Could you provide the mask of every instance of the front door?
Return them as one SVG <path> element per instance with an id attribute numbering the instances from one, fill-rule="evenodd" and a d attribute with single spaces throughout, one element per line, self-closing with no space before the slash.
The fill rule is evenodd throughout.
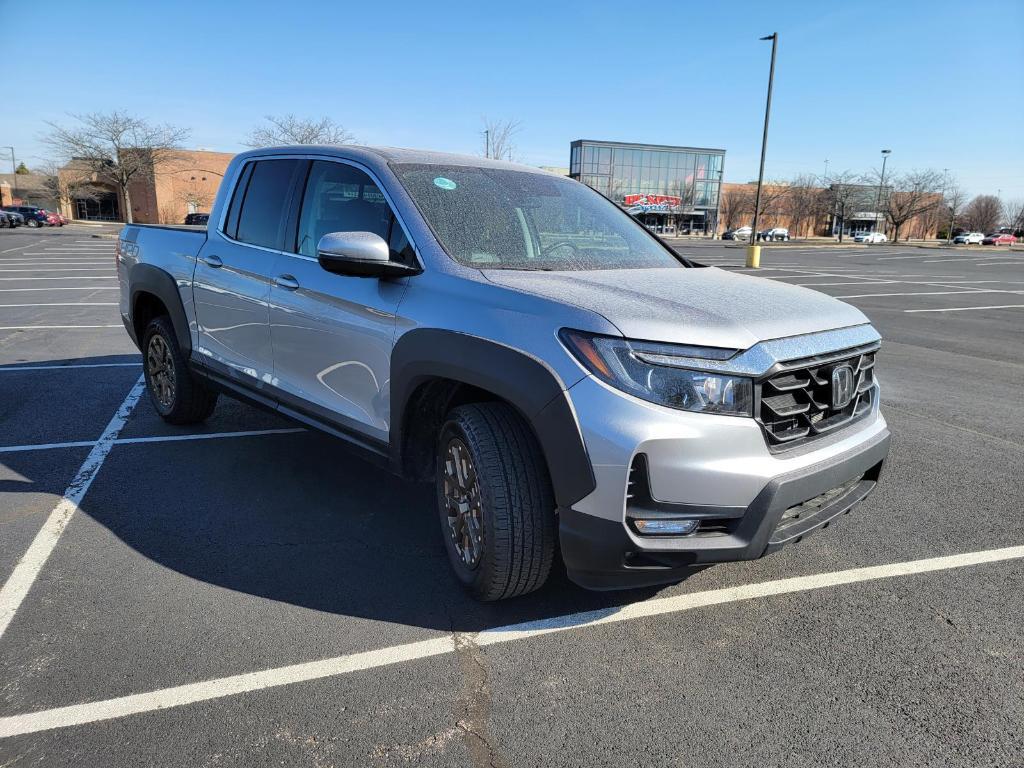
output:
<path id="1" fill-rule="evenodd" d="M 199 257 L 194 278 L 194 299 L 198 329 L 197 360 L 217 372 L 258 388 L 271 383 L 273 375 L 273 359 L 270 338 L 269 311 L 270 286 L 281 251 L 286 215 L 294 177 L 300 165 L 299 160 L 275 159 L 248 163 L 242 171 L 222 230 L 211 231 Z"/>
<path id="2" fill-rule="evenodd" d="M 391 243 L 392 257 L 412 264 L 415 258 L 405 234 L 377 185 L 364 171 L 346 163 L 318 160 L 311 163 L 301 205 L 293 253 L 282 256 L 271 292 L 270 317 L 276 380 L 283 407 L 310 412 L 314 417 L 379 440 L 388 440 L 390 359 L 395 335 L 397 309 L 409 278 L 393 279 L 361 278 L 328 273 L 319 265 L 315 247 L 324 234 L 342 231 L 374 232 Z"/>

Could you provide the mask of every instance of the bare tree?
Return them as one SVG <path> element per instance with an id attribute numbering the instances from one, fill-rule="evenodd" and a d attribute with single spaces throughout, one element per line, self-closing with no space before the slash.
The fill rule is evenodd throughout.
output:
<path id="1" fill-rule="evenodd" d="M 964 211 L 964 220 L 969 228 L 974 231 L 978 231 L 986 234 L 995 231 L 1002 216 L 1002 206 L 999 199 L 993 195 L 978 195 L 969 202 Z"/>
<path id="2" fill-rule="evenodd" d="M 72 116 L 79 123 L 71 128 L 48 122 L 51 131 L 43 140 L 54 152 L 56 156 L 69 162 L 73 160 L 96 180 L 109 182 L 119 191 L 125 207 L 125 219 L 128 224 L 133 221 L 130 185 L 136 181 L 153 178 L 155 167 L 174 160 L 182 143 L 189 134 L 186 129 L 164 124 L 153 124 L 122 111 L 116 111 L 109 113 L 92 113 Z"/>
<path id="3" fill-rule="evenodd" d="M 865 193 L 864 179 L 847 170 L 830 175 L 828 188 L 824 190 L 823 200 L 824 204 L 830 211 L 833 217 L 834 225 L 838 223 L 838 240 L 842 242 L 844 229 L 849 215 L 857 211 L 857 205 L 864 199 Z"/>
<path id="4" fill-rule="evenodd" d="M 823 211 L 823 195 L 816 178 L 810 175 L 804 174 L 796 177 L 787 186 L 781 204 L 787 217 L 791 234 L 800 237 L 805 236 L 808 225 L 817 220 Z"/>
<path id="5" fill-rule="evenodd" d="M 940 205 L 943 199 L 939 191 L 943 185 L 942 174 L 933 170 L 916 170 L 902 175 L 894 173 L 887 178 L 889 190 L 882 200 L 882 209 L 892 229 L 894 242 L 898 241 L 901 229 L 910 221 L 928 213 Z"/>
<path id="6" fill-rule="evenodd" d="M 1024 229 L 1024 199 L 1018 199 L 1014 200 L 1003 202 L 1003 221 L 1005 225 L 1013 230 L 1014 234 L 1021 233 Z"/>
<path id="7" fill-rule="evenodd" d="M 517 120 L 492 120 L 485 118 L 482 136 L 484 143 L 484 157 L 512 161 L 516 160 L 514 138 L 522 129 L 521 123 Z"/>
<path id="8" fill-rule="evenodd" d="M 967 193 L 954 181 L 945 188 L 944 193 L 944 201 L 946 217 L 948 221 L 946 242 L 949 244 L 953 236 L 953 231 L 956 224 L 957 220 L 961 215 L 967 200 Z"/>
<path id="9" fill-rule="evenodd" d="M 322 117 L 318 120 L 298 117 L 290 113 L 282 116 L 265 116 L 266 125 L 257 126 L 249 135 L 246 145 L 252 148 L 285 145 L 329 145 L 355 143 L 355 137 L 343 127 L 327 117 Z"/>
<path id="10" fill-rule="evenodd" d="M 719 203 L 721 220 L 726 229 L 733 229 L 741 225 L 740 222 L 752 217 L 753 199 L 746 187 L 727 186 L 723 185 Z"/>

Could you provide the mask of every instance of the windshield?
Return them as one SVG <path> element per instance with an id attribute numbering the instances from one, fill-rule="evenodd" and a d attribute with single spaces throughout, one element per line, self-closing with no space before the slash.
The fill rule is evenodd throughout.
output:
<path id="1" fill-rule="evenodd" d="M 448 255 L 462 264 L 483 269 L 547 270 L 586 270 L 679 267 L 685 266 L 620 209 L 587 186 L 565 178 L 537 173 L 465 166 L 398 164 L 393 168 Z"/>

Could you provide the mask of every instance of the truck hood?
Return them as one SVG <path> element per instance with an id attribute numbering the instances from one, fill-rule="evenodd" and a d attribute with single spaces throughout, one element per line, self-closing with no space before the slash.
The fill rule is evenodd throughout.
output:
<path id="1" fill-rule="evenodd" d="M 868 323 L 867 318 L 857 309 L 818 291 L 711 267 L 578 271 L 570 272 L 483 270 L 485 278 L 498 285 L 571 304 L 597 312 L 620 330 L 624 337 L 663 342 L 746 349 L 761 341 L 824 331 Z"/>

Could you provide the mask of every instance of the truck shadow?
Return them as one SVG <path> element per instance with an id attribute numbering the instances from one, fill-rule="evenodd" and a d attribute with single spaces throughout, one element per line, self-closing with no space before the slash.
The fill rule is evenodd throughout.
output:
<path id="1" fill-rule="evenodd" d="M 590 592 L 571 584 L 558 560 L 547 584 L 536 593 L 500 603 L 480 604 L 467 595 L 449 570 L 431 485 L 408 483 L 350 454 L 337 440 L 314 432 L 267 436 L 138 444 L 114 447 L 79 508 L 143 557 L 188 577 L 236 591 L 320 611 L 441 630 L 467 632 L 539 620 L 575 621 L 566 615 L 584 612 L 613 613 L 617 607 L 656 595 L 659 588 L 616 592 Z M 34 480 L 29 483 L 4 482 L 6 491 L 39 489 L 32 475 L 43 471 L 36 452 L 0 455 L 9 472 Z M 149 423 L 155 415 L 145 396 L 131 419 Z"/>

